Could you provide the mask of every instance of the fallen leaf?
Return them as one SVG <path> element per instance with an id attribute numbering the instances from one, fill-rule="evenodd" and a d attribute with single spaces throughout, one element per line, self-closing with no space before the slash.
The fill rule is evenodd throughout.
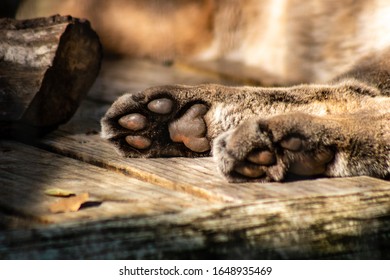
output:
<path id="1" fill-rule="evenodd" d="M 89 198 L 89 194 L 87 193 L 82 193 L 82 194 L 66 198 L 64 198 L 54 203 L 49 206 L 49 210 L 53 213 L 59 213 L 74 212 L 78 211 L 83 203 L 87 202 Z"/>
<path id="2" fill-rule="evenodd" d="M 60 197 L 68 197 L 77 195 L 75 193 L 71 191 L 58 188 L 50 188 L 52 189 L 48 189 L 44 192 L 46 195 Z"/>

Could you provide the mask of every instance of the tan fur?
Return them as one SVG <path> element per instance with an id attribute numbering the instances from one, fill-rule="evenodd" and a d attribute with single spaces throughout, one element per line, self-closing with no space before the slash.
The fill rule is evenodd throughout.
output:
<path id="1" fill-rule="evenodd" d="M 109 1 L 105 0 L 54 0 L 50 1 L 40 0 L 24 1 L 18 12 L 17 18 L 26 18 L 40 16 L 46 16 L 57 13 L 89 19 L 100 36 L 106 51 L 123 55 L 141 57 L 149 57 L 161 60 L 171 60 L 177 57 L 193 54 L 211 41 L 212 4 L 210 0 L 176 0 L 164 1 L 154 0 L 150 1 L 124 0 Z"/>
<path id="2" fill-rule="evenodd" d="M 38 0 L 26 0 L 18 13 L 19 18 L 48 15 L 55 13 L 69 14 L 90 19 L 102 39 L 104 46 L 108 51 L 131 56 L 151 57 L 164 60 L 187 56 L 209 59 L 220 58 L 234 60 L 262 68 L 265 72 L 273 75 L 283 83 L 324 82 L 350 69 L 354 63 L 367 54 L 383 49 L 390 45 L 390 23 L 390 0 L 384 0 L 315 0 L 311 1 L 297 0 L 165 0 L 148 0 L 144 1 L 128 0 L 109 1 L 105 0 L 54 0 L 50 1 Z"/>

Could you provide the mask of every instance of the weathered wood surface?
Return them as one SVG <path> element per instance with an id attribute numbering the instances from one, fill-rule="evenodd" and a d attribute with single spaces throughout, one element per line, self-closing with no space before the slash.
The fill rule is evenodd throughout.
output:
<path id="1" fill-rule="evenodd" d="M 342 195 L 330 198 L 325 196 L 310 198 L 262 200 L 257 202 L 192 208 L 176 214 L 168 214 L 152 216 L 104 220 L 94 223 L 86 222 L 64 225 L 58 225 L 32 231 L 14 230 L 0 234 L 0 258 L 29 258 L 94 259 L 157 258 L 186 259 L 197 258 L 260 259 L 312 259 L 316 258 L 355 259 L 386 259 L 390 257 L 390 245 L 389 238 L 390 223 L 389 190 L 374 188 L 368 192 L 349 195 Z"/>
<path id="2" fill-rule="evenodd" d="M 136 92 L 141 91 L 149 87 L 173 84 L 179 84 L 194 85 L 206 83 L 217 83 L 229 85 L 233 85 L 242 84 L 242 82 L 236 81 L 221 77 L 219 75 L 210 73 L 199 68 L 179 63 L 172 66 L 161 64 L 155 64 L 148 61 L 136 59 L 131 59 L 119 61 L 107 59 L 103 60 L 102 67 L 99 77 L 88 95 L 89 99 L 92 99 L 111 103 L 118 97 L 126 92 Z"/>
<path id="3" fill-rule="evenodd" d="M 206 60 L 192 60 L 188 61 L 181 61 L 177 64 L 181 67 L 192 69 L 196 69 L 200 71 L 205 72 L 221 79 L 232 81 L 236 83 L 248 85 L 261 86 L 276 86 L 280 83 L 280 79 L 269 73 L 263 72 L 265 71 L 255 66 L 251 67 L 243 64 L 239 62 L 228 61 L 224 60 L 214 60 L 210 61 Z M 293 82 L 285 81 L 284 85 L 288 84 Z"/>
<path id="4" fill-rule="evenodd" d="M 44 224 L 53 223 L 61 223 L 70 221 L 93 220 L 112 218 L 116 216 L 140 216 L 165 213 L 180 212 L 183 208 L 205 205 L 207 202 L 182 192 L 168 191 L 164 188 L 85 163 L 41 150 L 19 143 L 8 141 L 1 141 L 0 146 L 1 159 L 0 166 L 0 201 L 1 209 L 25 219 L 30 219 Z M 89 193 L 91 206 L 77 212 L 69 213 L 54 214 L 49 211 L 49 205 L 64 198 L 52 197 L 45 194 L 45 190 L 55 188 L 71 191 L 75 193 Z M 14 227 L 11 223 L 2 227 Z"/>
<path id="5" fill-rule="evenodd" d="M 0 133 L 4 134 L 19 124 L 37 127 L 49 127 L 56 126 L 69 120 L 79 106 L 81 100 L 85 97 L 96 78 L 100 68 L 102 51 L 98 36 L 91 28 L 89 22 L 69 17 L 53 16 L 51 17 L 20 21 L 12 19 L 0 19 Z"/>
<path id="6" fill-rule="evenodd" d="M 367 177 L 309 180 L 267 184 L 229 184 L 215 172 L 215 167 L 211 158 L 190 159 L 182 158 L 156 159 L 126 159 L 118 157 L 112 147 L 99 137 L 99 120 L 107 109 L 110 102 L 125 91 L 138 91 L 153 85 L 173 83 L 192 84 L 210 82 L 233 84 L 238 80 L 230 81 L 225 77 L 189 69 L 181 65 L 168 67 L 143 61 L 104 61 L 101 74 L 88 96 L 70 122 L 33 143 L 25 144 L 1 140 L 0 185 L 0 225 L 4 228 L 0 232 L 0 258 L 72 258 L 117 258 L 260 258 L 264 259 L 295 258 L 355 258 L 374 259 L 390 257 L 390 182 Z M 48 205 L 57 198 L 48 197 L 42 191 L 54 187 L 89 193 L 93 201 L 98 202 L 73 213 L 53 214 L 48 211 Z"/>

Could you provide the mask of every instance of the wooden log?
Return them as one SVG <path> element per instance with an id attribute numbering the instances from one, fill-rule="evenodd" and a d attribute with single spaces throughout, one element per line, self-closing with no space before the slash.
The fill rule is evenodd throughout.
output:
<path id="1" fill-rule="evenodd" d="M 70 17 L 56 16 L 19 21 L 12 19 L 0 19 L 0 134 L 6 137 L 8 132 L 26 134 L 38 130 L 53 128 L 69 120 L 76 110 L 80 102 L 94 82 L 100 69 L 102 49 L 98 36 L 91 27 L 88 21 Z"/>

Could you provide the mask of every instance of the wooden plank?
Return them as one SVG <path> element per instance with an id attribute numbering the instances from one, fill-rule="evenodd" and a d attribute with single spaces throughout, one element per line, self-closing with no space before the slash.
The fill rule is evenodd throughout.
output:
<path id="1" fill-rule="evenodd" d="M 111 219 L 116 216 L 141 216 L 175 212 L 180 211 L 185 208 L 202 205 L 206 205 L 206 202 L 181 192 L 170 191 L 152 184 L 140 181 L 130 177 L 88 164 L 11 141 L 0 141 L 1 160 L 0 165 L 0 212 L 4 212 L 17 217 L 29 219 L 43 223 L 60 223 L 72 221 Z M 49 211 L 49 206 L 56 201 L 64 199 L 45 195 L 46 189 L 58 188 L 71 191 L 77 194 L 88 192 L 90 197 L 89 204 L 96 207 L 87 207 L 78 212 L 54 214 Z"/>
<path id="2" fill-rule="evenodd" d="M 209 259 L 213 258 L 232 259 L 388 259 L 390 255 L 390 241 L 389 237 L 390 223 L 390 191 L 388 186 L 378 186 L 365 192 L 345 195 L 311 197 L 287 199 L 274 199 L 245 203 L 192 208 L 179 213 L 120 219 L 103 220 L 95 222 L 84 222 L 37 229 L 33 231 L 15 230 L 0 233 L 0 259 L 124 259 L 128 258 L 145 259 Z"/>
<path id="3" fill-rule="evenodd" d="M 194 60 L 180 61 L 175 65 L 184 69 L 190 69 L 216 76 L 221 79 L 233 81 L 237 83 L 242 84 L 256 86 L 280 86 L 280 78 L 274 76 L 258 67 L 253 66 L 249 66 L 239 62 L 231 61 L 221 59 L 219 60 Z"/>
<path id="4" fill-rule="evenodd" d="M 322 179 L 281 183 L 256 184 L 252 183 L 236 184 L 229 184 L 217 174 L 215 164 L 211 158 L 200 158 L 196 159 L 186 158 L 138 159 L 126 159 L 118 156 L 109 143 L 101 139 L 97 133 L 100 129 L 98 120 L 100 115 L 104 114 L 105 107 L 90 101 L 85 101 L 79 111 L 71 122 L 40 140 L 38 145 L 51 151 L 126 174 L 144 181 L 159 185 L 168 189 L 182 191 L 212 201 L 236 202 L 241 201 L 247 201 L 268 198 L 293 198 L 297 197 L 335 195 L 360 192 L 367 190 L 378 184 L 384 184 L 390 187 L 390 182 L 367 177 L 342 178 L 338 179 Z"/>
<path id="5" fill-rule="evenodd" d="M 243 84 L 238 81 L 230 80 L 209 72 L 195 70 L 194 68 L 184 67 L 181 65 L 163 65 L 144 60 L 130 59 L 105 59 L 102 64 L 101 71 L 97 80 L 89 93 L 89 97 L 95 100 L 105 101 L 111 103 L 119 96 L 126 92 L 137 92 L 152 86 L 157 86 L 171 84 L 181 84 L 192 85 L 208 83 L 217 83 L 229 85 L 236 85 Z"/>

